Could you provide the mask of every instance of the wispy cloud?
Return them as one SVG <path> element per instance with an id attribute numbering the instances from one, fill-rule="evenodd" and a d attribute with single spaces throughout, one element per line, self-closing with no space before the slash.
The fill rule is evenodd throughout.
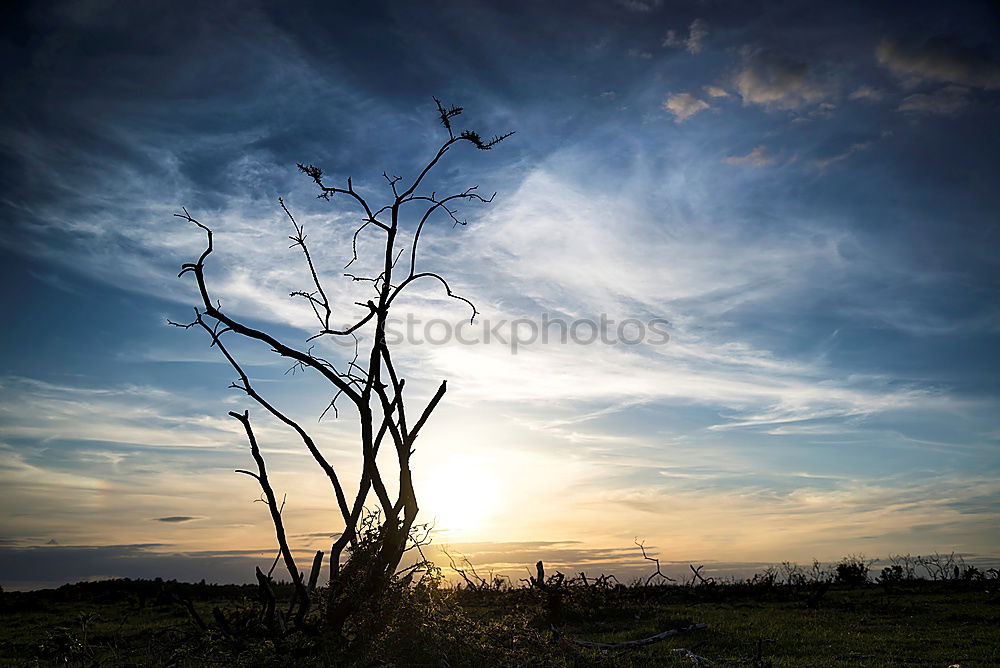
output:
<path id="1" fill-rule="evenodd" d="M 243 505 L 259 492 L 231 471 L 250 461 L 239 431 L 225 420 L 226 396 L 207 401 L 154 387 L 58 385 L 24 378 L 5 378 L 2 391 L 4 428 L 0 442 L 0 480 L 10 500 L 23 509 L 4 524 L 7 535 L 23 536 L 42 531 L 64 542 L 88 542 L 95 528 L 91 523 L 96 513 L 115 528 L 116 535 L 123 540 L 182 538 L 190 545 L 240 535 L 261 545 L 270 544 L 261 516 Z M 324 481 L 313 477 L 308 454 L 286 429 L 257 413 L 255 426 L 262 446 L 276 467 L 276 485 L 291 492 L 300 504 L 291 517 L 326 498 Z M 324 451 L 349 477 L 358 467 L 343 451 L 352 429 L 331 422 L 311 429 Z M 293 487 L 285 478 L 292 470 L 301 478 Z"/>
<path id="2" fill-rule="evenodd" d="M 663 46 L 687 49 L 689 53 L 697 55 L 703 51 L 704 47 L 704 42 L 708 35 L 708 25 L 703 19 L 695 19 L 689 26 L 688 33 L 686 37 L 674 30 L 669 30 L 663 42 Z"/>
<path id="3" fill-rule="evenodd" d="M 866 84 L 860 86 L 850 93 L 848 97 L 851 100 L 868 100 L 874 102 L 880 101 L 883 97 L 883 92 L 879 89 Z"/>
<path id="4" fill-rule="evenodd" d="M 614 3 L 630 11 L 644 14 L 648 13 L 661 6 L 664 0 L 614 0 Z"/>
<path id="5" fill-rule="evenodd" d="M 810 165 L 813 169 L 820 172 L 824 171 L 834 164 L 841 162 L 862 151 L 869 149 L 875 142 L 875 140 L 853 143 L 843 151 L 832 156 L 825 158 L 813 160 Z"/>
<path id="6" fill-rule="evenodd" d="M 768 155 L 765 147 L 761 145 L 754 148 L 748 154 L 741 156 L 732 156 L 724 158 L 723 162 L 734 165 L 747 164 L 758 168 L 772 165 L 776 162 L 772 156 Z"/>
<path id="7" fill-rule="evenodd" d="M 923 114 L 947 116 L 955 115 L 969 106 L 971 101 L 968 88 L 953 85 L 941 88 L 930 93 L 918 93 L 910 95 L 903 99 L 898 108 L 899 111 L 917 114 Z"/>
<path id="8" fill-rule="evenodd" d="M 728 408 L 729 418 L 716 424 L 730 428 L 854 415 L 934 404 L 936 394 L 923 389 L 887 388 L 888 378 L 832 379 L 821 363 L 790 360 L 705 329 L 710 312 L 700 311 L 699 303 L 710 303 L 725 291 L 746 305 L 793 299 L 774 278 L 806 271 L 834 271 L 838 260 L 814 231 L 798 240 L 785 232 L 752 241 L 729 237 L 723 228 L 714 229 L 713 237 L 705 240 L 699 227 L 667 226 L 623 209 L 623 202 L 604 201 L 588 192 L 577 191 L 550 172 L 538 169 L 514 196 L 491 213 L 488 222 L 475 229 L 462 248 L 467 257 L 489 257 L 489 264 L 536 306 L 571 314 L 650 312 L 673 322 L 671 341 L 666 346 L 624 347 L 561 345 L 536 346 L 512 358 L 505 345 L 412 349 L 413 367 L 457 380 L 467 397 L 521 401 L 670 400 L 703 402 Z M 542 236 L 566 252 L 554 257 L 535 241 Z M 486 311 L 493 318 L 519 316 L 509 308 Z M 496 304 L 503 298 L 486 291 L 479 299 Z M 508 388 L 498 397 L 495 387 Z"/>

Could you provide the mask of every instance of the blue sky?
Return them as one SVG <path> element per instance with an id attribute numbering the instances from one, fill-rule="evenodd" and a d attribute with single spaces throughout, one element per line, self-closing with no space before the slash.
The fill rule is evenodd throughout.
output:
<path id="1" fill-rule="evenodd" d="M 502 345 L 400 345 L 397 354 L 418 398 L 449 378 L 448 397 L 421 439 L 415 464 L 425 517 L 438 523 L 438 541 L 511 573 L 541 557 L 561 566 L 622 572 L 641 567 L 632 539 L 640 536 L 667 561 L 727 564 L 953 550 L 987 560 L 998 555 L 998 188 L 1000 59 L 997 12 L 986 3 L 837 6 L 821 3 L 725 3 L 607 0 L 568 3 L 212 3 L 59 2 L 17 10 L 5 20 L 0 218 L 5 325 L 0 353 L 0 486 L 8 512 L 0 522 L 0 583 L 21 586 L 102 576 L 171 574 L 190 579 L 242 579 L 271 548 L 270 525 L 249 481 L 231 472 L 250 463 L 239 425 L 225 414 L 248 403 L 227 388 L 232 374 L 202 337 L 163 324 L 187 316 L 198 295 L 176 270 L 200 252 L 203 239 L 171 215 L 183 206 L 217 231 L 209 278 L 229 311 L 300 343 L 314 332 L 309 311 L 286 296 L 308 280 L 276 199 L 281 196 L 302 223 L 349 320 L 357 286 L 341 276 L 356 215 L 341 202 L 324 203 L 294 164 L 313 163 L 377 200 L 386 196 L 382 172 L 411 176 L 443 138 L 431 96 L 466 107 L 463 123 L 484 133 L 518 132 L 491 152 L 456 151 L 434 176 L 433 189 L 498 191 L 492 205 L 462 209 L 469 226 L 436 225 L 422 243 L 422 263 L 447 275 L 489 323 L 539 318 L 668 320 L 667 345 Z M 321 477 L 288 434 L 264 421 L 260 432 L 299 550 L 323 549 L 338 517 Z M 358 467 L 350 419 L 315 421 L 330 396 L 314 377 L 293 376 L 264 349 L 240 348 L 255 380 L 310 424 L 348 478 Z M 427 285 L 402 305 L 416 317 L 461 322 L 465 307 Z"/>

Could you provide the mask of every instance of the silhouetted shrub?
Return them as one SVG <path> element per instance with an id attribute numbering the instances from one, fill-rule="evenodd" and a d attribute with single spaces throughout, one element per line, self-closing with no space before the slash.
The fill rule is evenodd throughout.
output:
<path id="1" fill-rule="evenodd" d="M 888 585 L 899 583 L 906 579 L 903 568 L 898 564 L 896 565 L 888 566 L 883 568 L 880 574 L 877 578 L 877 582 L 881 584 Z"/>
<path id="2" fill-rule="evenodd" d="M 863 556 L 857 555 L 850 555 L 843 558 L 840 563 L 836 566 L 835 573 L 835 582 L 842 584 L 863 584 L 867 582 L 870 562 L 866 561 Z"/>

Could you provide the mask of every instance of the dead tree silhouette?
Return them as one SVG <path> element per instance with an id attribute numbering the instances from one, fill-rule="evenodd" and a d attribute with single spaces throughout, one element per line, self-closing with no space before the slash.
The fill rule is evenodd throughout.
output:
<path id="1" fill-rule="evenodd" d="M 375 295 L 358 305 L 366 311 L 343 327 L 334 325 L 334 306 L 307 242 L 304 230 L 280 198 L 278 203 L 293 227 L 292 247 L 301 249 L 311 282 L 309 289 L 290 293 L 309 304 L 319 324 L 318 331 L 305 342 L 324 337 L 353 337 L 356 357 L 345 364 L 331 361 L 278 339 L 275 335 L 250 326 L 225 310 L 209 289 L 204 268 L 214 248 L 213 230 L 184 211 L 176 215 L 205 232 L 208 245 L 195 262 L 183 264 L 179 276 L 192 274 L 202 301 L 190 323 L 169 323 L 183 328 L 200 327 L 239 376 L 232 385 L 295 433 L 329 481 L 345 528 L 332 544 L 329 557 L 330 578 L 323 614 L 323 627 L 328 637 L 340 639 L 346 623 L 366 602 L 378 596 L 396 574 L 414 528 L 419 507 L 410 464 L 415 441 L 447 390 L 444 380 L 413 420 L 404 397 L 405 379 L 398 374 L 386 336 L 386 324 L 395 301 L 408 287 L 423 279 L 438 283 L 448 297 L 466 303 L 474 320 L 478 312 L 471 301 L 455 293 L 446 278 L 433 271 L 419 270 L 417 249 L 422 233 L 435 216 L 463 226 L 455 206 L 462 201 L 488 203 L 494 199 L 479 196 L 476 186 L 444 197 L 426 190 L 426 181 L 433 170 L 455 146 L 466 144 L 486 152 L 514 133 L 484 138 L 472 130 L 458 131 L 452 121 L 464 111 L 461 107 L 445 107 L 435 98 L 439 119 L 448 136 L 411 182 L 383 173 L 391 196 L 382 206 L 372 206 L 347 177 L 345 187 L 329 185 L 320 167 L 298 164 L 299 169 L 317 184 L 320 199 L 344 198 L 361 212 L 361 223 L 353 233 L 351 266 L 358 258 L 358 236 L 367 230 L 384 236 L 377 262 L 382 270 L 375 276 L 344 275 L 358 282 L 370 282 Z M 349 499 L 344 482 L 307 429 L 259 392 L 226 341 L 233 336 L 260 342 L 282 357 L 293 361 L 295 369 L 314 371 L 330 384 L 333 397 L 327 409 L 336 410 L 337 399 L 345 396 L 358 411 L 361 473 L 353 499 Z M 309 608 L 309 588 L 295 561 L 248 411 L 229 413 L 244 427 L 258 471 L 238 471 L 257 479 L 269 508 L 281 556 L 296 591 L 297 608 L 293 621 L 301 627 Z M 396 454 L 394 468 L 398 469 L 398 494 L 392 499 L 376 459 L 387 438 Z M 366 514 L 366 503 L 373 494 L 377 503 L 378 521 Z M 405 271 L 396 268 L 409 240 Z M 315 583 L 315 567 L 308 581 Z"/>

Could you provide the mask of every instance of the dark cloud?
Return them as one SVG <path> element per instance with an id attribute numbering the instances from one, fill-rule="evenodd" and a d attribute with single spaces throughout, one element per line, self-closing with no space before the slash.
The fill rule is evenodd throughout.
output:
<path id="1" fill-rule="evenodd" d="M 546 541 L 461 543 L 450 545 L 431 545 L 424 549 L 425 554 L 447 570 L 448 560 L 445 551 L 458 563 L 466 558 L 482 575 L 488 572 L 505 575 L 515 581 L 532 571 L 536 562 L 542 560 L 548 572 L 560 571 L 569 575 L 585 572 L 589 576 L 604 574 L 614 575 L 622 582 L 648 577 L 655 568 L 643 556 L 638 546 L 631 543 L 617 547 L 590 548 L 577 541 L 556 542 Z M 650 557 L 659 558 L 662 572 L 679 581 L 685 581 L 691 578 L 689 564 L 704 565 L 703 574 L 718 578 L 745 577 L 775 564 L 768 562 L 731 562 L 694 558 L 672 558 L 677 554 L 666 555 L 656 545 L 646 543 L 645 550 Z"/>
<path id="2" fill-rule="evenodd" d="M 192 553 L 178 554 L 156 551 L 163 546 L 153 544 L 128 545 L 0 547 L 0 571 L 3 587 L 12 589 L 56 586 L 71 582 L 118 577 L 139 578 L 159 577 L 184 581 L 206 581 L 216 583 L 245 583 L 253 580 L 254 566 L 263 565 L 273 557 L 226 553 Z"/>
<path id="3" fill-rule="evenodd" d="M 896 39 L 884 38 L 876 48 L 875 55 L 879 63 L 897 75 L 918 82 L 922 80 L 945 82 L 986 89 L 1000 88 L 1000 57 L 983 47 L 968 47 L 951 37 L 935 37 L 915 46 Z"/>
<path id="4" fill-rule="evenodd" d="M 0 582 L 6 589 L 32 589 L 53 587 L 73 582 L 121 577 L 174 579 L 191 582 L 203 580 L 219 584 L 252 582 L 255 565 L 263 567 L 272 561 L 273 553 L 257 550 L 232 550 L 177 552 L 157 544 L 128 545 L 0 547 Z M 590 548 L 578 541 L 515 541 L 511 542 L 474 542 L 445 545 L 433 544 L 424 548 L 425 554 L 448 571 L 447 550 L 459 563 L 465 558 L 483 573 L 490 571 L 506 575 L 516 581 L 542 560 L 550 572 L 561 571 L 571 575 L 584 571 L 589 575 L 614 574 L 623 582 L 648 575 L 650 570 L 639 549 L 633 544 L 603 548 Z M 770 565 L 765 562 L 725 562 L 702 559 L 671 559 L 660 553 L 655 545 L 646 544 L 650 556 L 659 556 L 664 572 L 679 579 L 689 577 L 688 563 L 706 564 L 703 573 L 721 577 L 743 577 Z M 312 552 L 296 555 L 303 564 L 312 558 Z"/>
<path id="5" fill-rule="evenodd" d="M 807 105 L 819 103 L 830 95 L 829 86 L 814 74 L 806 63 L 767 49 L 744 49 L 744 66 L 736 75 L 735 84 L 745 104 L 751 103 L 774 109 L 797 109 Z"/>
<path id="6" fill-rule="evenodd" d="M 154 518 L 154 521 L 170 523 L 179 523 L 191 521 L 196 520 L 201 518 L 190 516 L 167 516 L 165 517 Z"/>

